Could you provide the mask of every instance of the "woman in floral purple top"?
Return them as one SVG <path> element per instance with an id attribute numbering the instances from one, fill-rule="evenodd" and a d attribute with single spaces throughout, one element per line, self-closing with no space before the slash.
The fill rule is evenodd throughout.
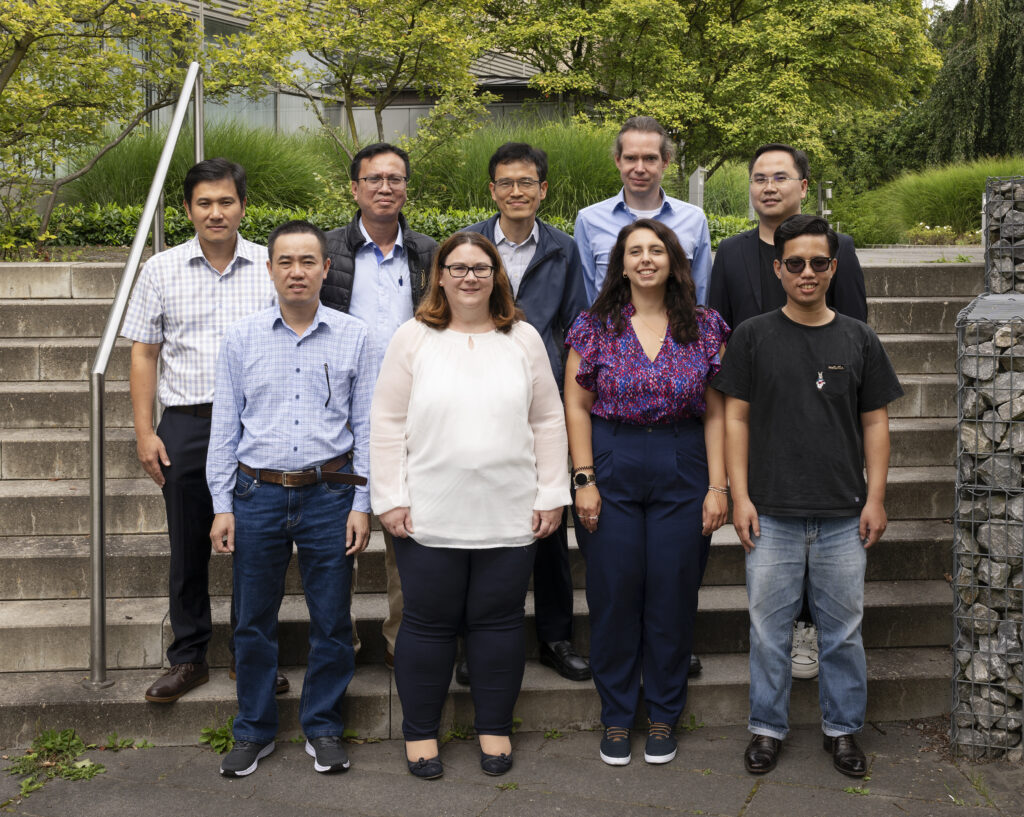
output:
<path id="1" fill-rule="evenodd" d="M 573 469 L 577 537 L 586 559 L 587 597 L 591 622 L 591 664 L 602 703 L 601 759 L 611 765 L 626 765 L 630 759 L 629 729 L 635 722 L 641 679 L 650 726 L 644 754 L 647 763 L 669 763 L 676 754 L 674 730 L 685 704 L 698 592 L 709 552 L 710 536 L 727 518 L 723 397 L 706 385 L 720 368 L 720 355 L 730 330 L 715 310 L 697 306 L 689 263 L 673 232 L 659 222 L 641 218 L 620 232 L 602 289 L 592 308 L 578 317 L 566 340 L 569 351 L 565 383 L 566 415 Z"/>

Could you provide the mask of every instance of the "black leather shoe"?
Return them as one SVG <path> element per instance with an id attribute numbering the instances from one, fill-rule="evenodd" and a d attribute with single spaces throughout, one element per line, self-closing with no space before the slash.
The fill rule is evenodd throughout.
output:
<path id="1" fill-rule="evenodd" d="M 480 762 L 481 768 L 487 775 L 498 776 L 503 775 L 510 771 L 513 765 L 513 758 L 511 754 L 490 755 L 485 753 L 481 749 L 481 758 Z"/>
<path id="2" fill-rule="evenodd" d="M 754 735 L 746 748 L 744 755 L 744 766 L 749 773 L 756 774 L 763 774 L 771 771 L 777 766 L 777 758 L 781 748 L 781 741 L 772 737 L 763 735 Z"/>
<path id="3" fill-rule="evenodd" d="M 688 676 L 692 677 L 701 673 L 703 668 L 700 658 L 695 654 L 691 654 L 688 670 Z"/>
<path id="4" fill-rule="evenodd" d="M 470 677 L 468 667 L 468 663 L 465 658 L 463 658 L 457 662 L 455 673 L 455 679 L 457 683 L 463 686 L 470 686 Z"/>
<path id="5" fill-rule="evenodd" d="M 552 668 L 566 679 L 576 681 L 585 681 L 592 677 L 589 661 L 578 654 L 569 640 L 551 642 L 539 642 L 539 659 L 541 663 Z"/>
<path id="6" fill-rule="evenodd" d="M 419 778 L 427 780 L 437 779 L 443 776 L 443 767 L 438 755 L 429 759 L 419 758 L 416 762 L 407 760 L 408 769 L 411 774 Z"/>
<path id="7" fill-rule="evenodd" d="M 150 702 L 163 703 L 171 703 L 175 701 L 187 692 L 195 687 L 208 682 L 209 678 L 208 664 L 203 663 L 185 663 L 173 665 L 156 681 L 145 691 L 145 699 Z"/>
<path id="8" fill-rule="evenodd" d="M 275 694 L 280 695 L 286 693 L 290 688 L 290 683 L 287 677 L 279 670 L 276 672 L 275 687 Z M 229 670 L 229 679 L 236 680 L 237 676 L 236 672 L 235 657 L 231 655 Z"/>
<path id="9" fill-rule="evenodd" d="M 867 766 L 865 755 L 856 742 L 855 737 L 851 734 L 834 737 L 823 735 L 823 746 L 824 750 L 832 753 L 833 765 L 836 770 L 848 776 L 860 778 L 866 776 Z"/>

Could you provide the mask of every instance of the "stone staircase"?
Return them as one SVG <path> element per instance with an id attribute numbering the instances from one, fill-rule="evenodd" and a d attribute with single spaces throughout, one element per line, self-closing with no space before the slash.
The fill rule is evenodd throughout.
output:
<path id="1" fill-rule="evenodd" d="M 235 711 L 234 686 L 226 672 L 230 557 L 213 556 L 211 572 L 215 632 L 210 651 L 211 681 L 170 707 L 145 703 L 142 691 L 159 673 L 170 637 L 166 599 L 167 546 L 162 498 L 136 461 L 127 385 L 128 345 L 119 341 L 107 378 L 107 514 L 108 663 L 114 686 L 96 693 L 80 686 L 88 665 L 88 370 L 120 269 L 108 264 L 0 264 L 0 746 L 24 745 L 41 729 L 75 726 L 88 741 L 113 733 L 158 743 L 194 743 L 202 727 L 221 724 Z M 870 680 L 869 719 L 917 718 L 949 711 L 952 592 L 944 578 L 951 564 L 955 403 L 955 316 L 982 285 L 980 263 L 865 267 L 871 321 L 896 365 L 907 395 L 891 407 L 892 461 L 888 499 L 890 530 L 869 556 L 864 631 Z M 705 671 L 690 683 L 687 723 L 737 724 L 746 722 L 748 629 L 742 550 L 731 526 L 715 534 L 695 632 Z M 390 673 L 384 668 L 380 625 L 385 609 L 382 536 L 376 530 L 361 565 L 354 607 L 363 644 L 347 699 L 347 724 L 362 736 L 399 737 L 402 712 Z M 523 730 L 590 728 L 599 724 L 599 700 L 591 684 L 566 682 L 536 662 L 531 598 L 527 599 L 528 664 L 517 712 Z M 298 734 L 297 714 L 308 625 L 294 560 L 280 617 L 281 665 L 291 669 L 292 691 L 280 699 L 283 734 Z M 817 722 L 817 682 L 793 682 L 792 722 Z M 589 636 L 580 554 L 572 545 L 577 641 L 586 654 Z M 445 722 L 471 724 L 471 704 L 466 690 L 453 686 Z"/>

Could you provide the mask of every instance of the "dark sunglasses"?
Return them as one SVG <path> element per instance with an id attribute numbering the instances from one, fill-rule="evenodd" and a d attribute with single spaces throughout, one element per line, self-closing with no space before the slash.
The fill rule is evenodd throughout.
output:
<path id="1" fill-rule="evenodd" d="M 814 273 L 823 273 L 827 271 L 833 259 L 832 257 L 817 256 L 809 259 L 805 259 L 800 257 L 790 257 L 783 260 L 782 263 L 790 273 L 795 274 L 802 273 L 808 263 Z"/>

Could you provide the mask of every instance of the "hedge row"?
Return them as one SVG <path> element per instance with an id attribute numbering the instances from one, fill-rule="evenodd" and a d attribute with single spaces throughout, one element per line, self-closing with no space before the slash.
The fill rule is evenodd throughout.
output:
<path id="1" fill-rule="evenodd" d="M 100 245 L 105 246 L 125 246 L 133 242 L 142 209 L 142 205 L 122 206 L 111 204 L 70 205 L 62 204 L 55 209 L 49 230 L 53 238 L 47 243 L 60 246 Z M 250 241 L 265 242 L 273 227 L 291 219 L 305 219 L 326 231 L 345 224 L 351 219 L 353 213 L 340 210 L 303 209 L 289 209 L 264 206 L 249 206 L 240 230 Z M 411 228 L 432 237 L 439 242 L 466 226 L 488 218 L 494 211 L 486 209 L 448 210 L 409 207 L 404 212 Z M 165 231 L 167 244 L 173 246 L 184 242 L 194 235 L 194 230 L 181 207 L 167 207 L 165 211 Z M 745 218 L 708 214 L 713 248 L 723 239 L 752 226 Z M 557 217 L 544 219 L 553 226 L 572 234 L 574 225 L 571 221 Z"/>

